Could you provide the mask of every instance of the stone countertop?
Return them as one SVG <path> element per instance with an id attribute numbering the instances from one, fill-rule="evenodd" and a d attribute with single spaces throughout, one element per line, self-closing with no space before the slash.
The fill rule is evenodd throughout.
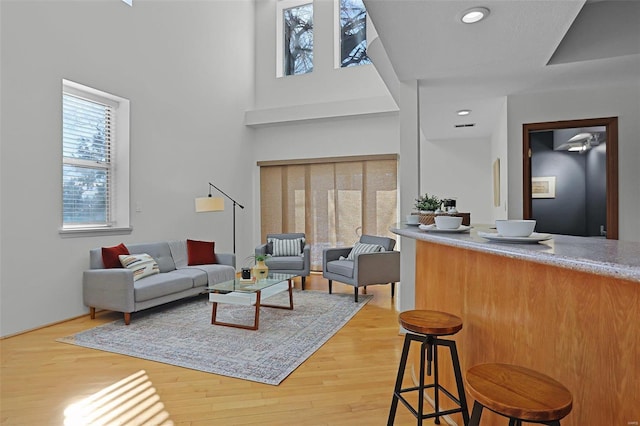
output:
<path id="1" fill-rule="evenodd" d="M 606 239 L 595 237 L 583 237 L 552 234 L 552 239 L 532 244 L 494 242 L 479 236 L 477 232 L 496 232 L 487 225 L 473 225 L 470 232 L 462 233 L 439 233 L 420 230 L 418 227 L 404 224 L 398 224 L 390 229 L 392 233 L 405 237 L 509 257 L 540 263 L 601 275 L 634 281 L 640 283 L 640 243 Z"/>

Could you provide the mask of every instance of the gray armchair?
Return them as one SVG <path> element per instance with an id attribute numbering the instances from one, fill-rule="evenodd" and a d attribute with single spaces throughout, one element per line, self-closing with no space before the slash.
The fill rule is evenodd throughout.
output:
<path id="1" fill-rule="evenodd" d="M 394 250 L 395 240 L 385 237 L 362 235 L 359 242 L 366 244 L 376 244 L 382 246 L 385 251 L 370 253 L 362 253 L 355 256 L 354 260 L 347 259 L 352 247 L 332 248 L 323 250 L 323 277 L 328 279 L 329 293 L 332 293 L 332 280 L 354 286 L 355 302 L 358 302 L 358 287 L 365 287 L 366 292 L 366 285 L 391 284 L 391 296 L 394 297 L 395 289 L 395 283 L 400 280 L 400 252 Z M 340 259 L 341 255 L 344 259 Z"/>
<path id="2" fill-rule="evenodd" d="M 274 255 L 273 245 L 268 243 L 263 244 L 255 248 L 255 255 L 262 255 L 266 254 L 271 255 L 264 261 L 268 267 L 270 272 L 294 274 L 301 276 L 302 289 L 304 290 L 305 283 L 305 279 L 310 273 L 310 246 L 306 240 L 304 233 L 285 233 L 283 234 L 267 234 L 267 242 L 271 239 L 289 240 L 290 239 L 305 238 L 305 243 L 301 250 L 302 255 L 286 256 L 280 256 Z"/>

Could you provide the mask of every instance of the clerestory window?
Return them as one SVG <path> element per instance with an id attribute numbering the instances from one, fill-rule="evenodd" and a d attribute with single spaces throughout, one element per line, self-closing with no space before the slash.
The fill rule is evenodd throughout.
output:
<path id="1" fill-rule="evenodd" d="M 340 63 L 340 67 L 348 67 L 369 64 L 372 62 L 367 55 L 367 15 L 365 7 L 362 0 L 339 0 Z"/>
<path id="2" fill-rule="evenodd" d="M 279 64 L 277 72 L 278 77 L 284 76 L 305 74 L 313 71 L 314 40 L 313 33 L 313 3 L 304 3 L 294 0 L 282 1 L 278 3 L 278 9 L 279 13 L 278 20 L 279 34 L 281 34 L 281 40 L 282 52 L 278 56 Z"/>

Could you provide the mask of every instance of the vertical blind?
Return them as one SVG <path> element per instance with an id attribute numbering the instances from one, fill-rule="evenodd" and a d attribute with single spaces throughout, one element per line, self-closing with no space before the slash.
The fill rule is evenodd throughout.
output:
<path id="1" fill-rule="evenodd" d="M 63 133 L 62 137 L 63 165 L 63 226 L 101 225 L 108 226 L 111 220 L 112 154 L 114 127 L 114 110 L 112 106 L 63 92 Z"/>
<path id="2" fill-rule="evenodd" d="M 363 234 L 393 237 L 388 228 L 397 222 L 397 159 L 395 155 L 363 160 L 315 162 L 311 164 L 293 164 L 271 165 L 267 163 L 260 163 L 261 190 L 260 194 L 262 241 L 266 240 L 266 233 L 305 232 L 307 241 L 311 244 L 311 266 L 313 270 L 321 270 L 323 248 L 350 246 Z"/>

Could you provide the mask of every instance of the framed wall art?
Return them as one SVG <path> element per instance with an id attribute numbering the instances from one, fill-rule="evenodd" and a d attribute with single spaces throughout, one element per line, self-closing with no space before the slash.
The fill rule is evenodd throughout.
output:
<path id="1" fill-rule="evenodd" d="M 555 198 L 556 176 L 550 176 L 548 177 L 532 177 L 532 181 L 531 188 L 532 198 Z"/>

